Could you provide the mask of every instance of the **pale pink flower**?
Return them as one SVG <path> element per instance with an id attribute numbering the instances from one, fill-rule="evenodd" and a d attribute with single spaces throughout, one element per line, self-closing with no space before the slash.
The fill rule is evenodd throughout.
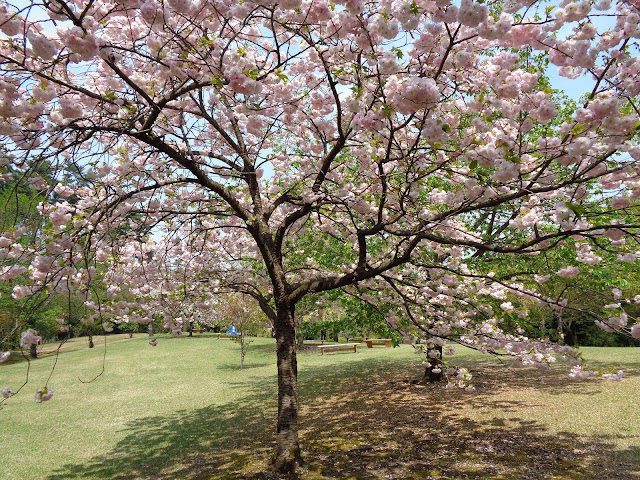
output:
<path id="1" fill-rule="evenodd" d="M 63 226 L 68 222 L 72 220 L 72 216 L 70 213 L 66 213 L 59 209 L 57 209 L 51 213 L 49 217 L 51 221 L 54 226 L 59 228 Z"/>
<path id="2" fill-rule="evenodd" d="M 534 280 L 538 283 L 543 283 L 547 281 L 551 278 L 551 275 L 547 274 L 548 275 L 534 275 Z"/>
<path id="3" fill-rule="evenodd" d="M 48 60 L 52 58 L 57 52 L 57 49 L 54 43 L 45 36 L 36 33 L 31 31 L 26 35 L 31 45 L 33 51 L 35 55 L 43 59 Z"/>
<path id="4" fill-rule="evenodd" d="M 604 374 L 603 373 L 602 378 L 609 380 L 616 381 L 620 381 L 624 378 L 624 374 L 623 370 L 619 370 L 617 373 L 613 374 Z"/>
<path id="5" fill-rule="evenodd" d="M 460 7 L 458 13 L 458 21 L 462 24 L 471 27 L 476 27 L 487 18 L 488 12 L 487 6 L 476 3 L 471 0 L 461 0 Z"/>
<path id="6" fill-rule="evenodd" d="M 584 379 L 593 376 L 597 376 L 600 374 L 596 371 L 590 370 L 583 370 L 581 365 L 577 365 L 571 368 L 569 375 L 570 378 L 579 379 Z"/>
<path id="7" fill-rule="evenodd" d="M 71 187 L 63 185 L 59 183 L 55 186 L 54 191 L 59 195 L 65 197 L 71 196 L 74 192 L 74 191 Z"/>
<path id="8" fill-rule="evenodd" d="M 23 298 L 30 294 L 31 292 L 30 288 L 25 286 L 14 286 L 12 296 L 14 299 L 18 300 Z"/>
<path id="9" fill-rule="evenodd" d="M 548 99 L 544 99 L 539 105 L 537 109 L 531 112 L 531 115 L 542 124 L 546 124 L 553 120 L 558 113 L 556 105 Z"/>
<path id="10" fill-rule="evenodd" d="M 614 198 L 611 203 L 612 207 L 615 208 L 625 208 L 629 207 L 631 203 L 629 199 L 625 197 L 621 197 L 617 198 Z"/>
<path id="11" fill-rule="evenodd" d="M 39 344 L 42 342 L 42 337 L 38 335 L 36 330 L 29 328 L 28 330 L 21 333 L 20 346 L 22 348 L 26 348 L 32 346 L 30 345 Z"/>
<path id="12" fill-rule="evenodd" d="M 53 388 L 49 388 L 45 386 L 44 388 L 38 389 L 37 390 L 35 394 L 35 401 L 36 403 L 40 403 L 45 402 L 51 399 L 54 393 L 54 389 Z"/>
<path id="13" fill-rule="evenodd" d="M 580 271 L 581 270 L 577 267 L 569 266 L 563 268 L 556 272 L 557 275 L 562 277 L 564 278 L 571 279 L 575 277 Z"/>
<path id="14" fill-rule="evenodd" d="M 503 302 L 500 306 L 501 309 L 505 311 L 510 312 L 514 310 L 514 307 L 512 303 L 510 302 Z"/>
<path id="15" fill-rule="evenodd" d="M 26 271 L 26 267 L 17 265 L 13 265 L 9 266 L 4 266 L 0 272 L 0 280 L 8 280 L 13 279 L 17 277 Z"/>

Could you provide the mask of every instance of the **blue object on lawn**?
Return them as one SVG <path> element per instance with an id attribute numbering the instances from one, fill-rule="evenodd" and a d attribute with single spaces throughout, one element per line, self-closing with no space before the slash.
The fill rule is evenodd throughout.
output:
<path id="1" fill-rule="evenodd" d="M 237 330 L 236 326 L 232 325 L 231 325 L 226 333 L 231 335 L 232 336 L 237 337 Z"/>

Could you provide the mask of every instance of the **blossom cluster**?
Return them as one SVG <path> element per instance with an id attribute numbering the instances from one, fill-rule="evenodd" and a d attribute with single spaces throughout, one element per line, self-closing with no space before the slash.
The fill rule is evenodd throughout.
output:
<path id="1" fill-rule="evenodd" d="M 35 395 L 35 401 L 36 403 L 40 403 L 45 402 L 51 399 L 54 393 L 54 389 L 45 386 L 45 387 L 37 389 Z"/>

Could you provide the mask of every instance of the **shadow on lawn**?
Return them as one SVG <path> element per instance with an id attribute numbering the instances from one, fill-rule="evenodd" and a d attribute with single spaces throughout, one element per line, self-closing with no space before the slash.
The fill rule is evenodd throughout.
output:
<path id="1" fill-rule="evenodd" d="M 551 392 L 562 387 L 552 380 L 540 385 L 539 376 L 526 372 L 509 373 L 512 377 L 482 374 L 476 394 L 444 389 L 440 386 L 416 386 L 404 379 L 408 371 L 384 361 L 369 358 L 338 365 L 303 369 L 300 374 L 301 420 L 301 440 L 306 463 L 301 472 L 301 479 L 442 479 L 544 479 L 588 480 L 595 479 L 640 480 L 640 447 L 615 452 L 606 439 L 577 440 L 571 433 L 552 435 L 533 419 L 509 418 L 509 426 L 501 419 L 479 421 L 456 413 L 462 406 L 517 411 L 518 404 L 497 400 L 494 391 L 515 381 L 524 386 L 531 384 Z M 274 449 L 275 377 L 252 383 L 253 391 L 244 400 L 163 417 L 148 417 L 128 424 L 126 437 L 111 451 L 76 465 L 66 465 L 47 479 L 64 480 L 80 478 L 128 480 L 139 479 L 270 479 L 275 478 L 259 472 L 265 470 Z M 569 383 L 575 393 L 589 394 L 593 387 L 587 382 Z"/>

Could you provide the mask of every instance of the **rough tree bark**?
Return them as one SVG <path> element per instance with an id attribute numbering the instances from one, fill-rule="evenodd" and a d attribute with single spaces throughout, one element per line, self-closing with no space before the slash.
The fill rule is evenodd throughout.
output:
<path id="1" fill-rule="evenodd" d="M 274 464 L 274 470 L 281 474 L 294 474 L 301 463 L 301 455 L 298 434 L 297 379 L 297 368 L 294 305 L 286 303 L 277 305 L 276 322 L 275 326 L 277 345 L 278 391 L 277 445 L 276 458 Z"/>
<path id="2" fill-rule="evenodd" d="M 305 337 L 306 332 L 302 331 L 301 329 L 297 329 L 296 339 L 297 347 L 298 349 L 302 349 L 304 347 L 304 343 Z"/>

